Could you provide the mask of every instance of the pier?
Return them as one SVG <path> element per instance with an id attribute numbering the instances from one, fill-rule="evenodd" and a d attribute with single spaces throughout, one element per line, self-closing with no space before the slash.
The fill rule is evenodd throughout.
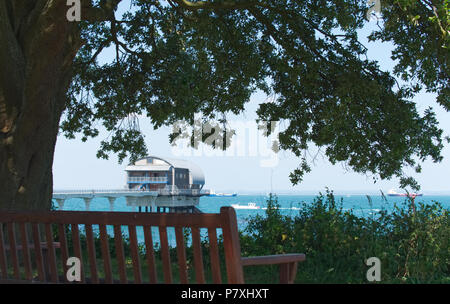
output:
<path id="1" fill-rule="evenodd" d="M 183 212 L 196 213 L 200 212 L 196 207 L 199 203 L 199 198 L 207 193 L 200 193 L 206 180 L 202 171 L 197 165 L 185 160 L 162 158 L 154 156 L 147 156 L 127 166 L 125 170 L 126 176 L 126 184 L 123 189 L 89 190 L 62 190 L 53 192 L 53 199 L 58 205 L 61 210 L 64 206 L 64 202 L 68 199 L 75 198 L 83 199 L 87 210 L 90 210 L 90 205 L 93 198 L 100 197 L 107 198 L 110 206 L 110 210 L 114 211 L 114 204 L 117 198 L 121 197 L 125 197 L 127 205 L 141 212 Z"/>
<path id="2" fill-rule="evenodd" d="M 134 210 L 137 208 L 139 212 L 157 212 L 196 213 L 200 212 L 196 206 L 198 205 L 200 196 L 205 195 L 200 193 L 199 189 L 175 189 L 139 190 L 130 189 L 106 190 L 62 190 L 53 192 L 53 199 L 58 205 L 61 210 L 64 206 L 64 202 L 68 199 L 76 198 L 83 199 L 87 210 L 90 210 L 91 201 L 95 198 L 107 198 L 110 206 L 109 210 L 114 211 L 114 204 L 117 198 L 121 197 L 125 197 L 127 206 L 131 206 Z"/>

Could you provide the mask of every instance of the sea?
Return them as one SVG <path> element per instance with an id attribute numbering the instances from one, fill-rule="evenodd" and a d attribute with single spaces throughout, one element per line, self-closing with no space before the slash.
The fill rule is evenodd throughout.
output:
<path id="1" fill-rule="evenodd" d="M 258 214 L 264 216 L 269 196 L 264 194 L 257 195 L 253 194 L 251 195 L 238 195 L 234 197 L 211 197 L 205 196 L 200 198 L 198 209 L 205 213 L 219 213 L 222 206 L 240 205 L 242 207 L 236 210 L 237 220 L 239 229 L 244 230 L 248 222 L 249 218 Z M 395 205 L 402 206 L 408 198 L 402 197 L 395 197 L 379 195 L 334 194 L 336 202 L 342 203 L 343 210 L 352 210 L 354 214 L 363 217 L 374 216 L 382 210 L 393 211 Z M 280 206 L 280 212 L 284 215 L 296 216 L 304 204 L 312 204 L 318 195 L 275 195 Z M 426 195 L 415 198 L 416 204 L 420 202 L 427 204 L 438 202 L 446 209 L 450 209 L 450 195 Z M 65 201 L 63 208 L 61 210 L 84 211 L 87 209 L 83 199 L 72 198 Z M 99 198 L 92 199 L 89 211 L 110 211 L 110 206 L 107 198 Z M 127 206 L 125 197 L 115 199 L 113 211 L 130 212 L 138 211 L 135 207 Z M 169 242 L 171 246 L 175 246 L 174 234 L 169 229 Z M 141 244 L 144 240 L 143 235 L 143 231 L 137 230 L 138 240 Z M 158 242 L 159 236 L 155 226 L 152 234 L 155 241 Z M 255 204 L 260 209 L 252 209 L 248 208 L 248 204 Z M 112 227 L 108 227 L 108 233 L 112 235 Z M 128 232 L 123 226 L 123 232 L 126 236 Z M 60 210 L 56 202 L 53 208 Z"/>

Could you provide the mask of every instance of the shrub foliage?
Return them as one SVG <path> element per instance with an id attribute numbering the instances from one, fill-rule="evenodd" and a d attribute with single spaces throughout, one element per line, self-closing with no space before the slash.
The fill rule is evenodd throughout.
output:
<path id="1" fill-rule="evenodd" d="M 378 257 L 381 262 L 381 282 L 388 283 L 404 282 L 413 283 L 421 283 L 450 282 L 450 212 L 437 202 L 427 205 L 420 203 L 416 205 L 413 201 L 407 200 L 390 211 L 384 209 L 377 213 L 369 216 L 356 216 L 353 210 L 344 210 L 342 200 L 337 201 L 332 191 L 327 190 L 326 195 L 320 194 L 311 204 L 303 203 L 298 214 L 289 216 L 281 215 L 277 197 L 270 194 L 264 216 L 258 215 L 249 218 L 247 226 L 241 236 L 241 247 L 245 256 L 300 252 L 307 254 L 307 261 L 299 265 L 297 276 L 297 282 L 328 283 L 367 283 L 366 273 L 369 268 L 365 262 L 369 257 Z M 248 272 L 258 281 L 257 272 L 264 270 L 253 270 Z M 273 272 L 273 268 L 266 268 L 266 273 Z"/>

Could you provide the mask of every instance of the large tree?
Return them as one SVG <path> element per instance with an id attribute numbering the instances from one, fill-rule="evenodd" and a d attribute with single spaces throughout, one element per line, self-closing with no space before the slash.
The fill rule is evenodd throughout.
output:
<path id="1" fill-rule="evenodd" d="M 411 99 L 421 86 L 438 94 L 438 102 L 449 111 L 448 70 L 448 1 L 417 1 L 383 0 L 379 32 L 371 38 L 394 42 L 397 65 L 393 74 L 380 70 L 378 64 L 366 57 L 367 48 L 358 41 L 357 31 L 366 23 L 367 3 L 362 0 L 297 0 L 233 0 L 190 1 L 184 0 L 131 0 L 129 11 L 119 16 L 116 9 L 122 0 L 83 0 L 81 10 L 81 22 L 68 21 L 78 1 L 48 0 L 0 0 L 0 209 L 48 209 L 51 203 L 53 154 L 59 128 L 69 138 L 81 132 L 83 139 L 98 135 L 98 121 L 112 134 L 102 142 L 98 156 L 107 157 L 110 152 L 118 153 L 119 159 L 141 156 L 147 151 L 135 115 L 147 115 L 155 128 L 183 119 L 191 121 L 195 113 L 200 113 L 205 120 L 222 121 L 227 113 L 240 113 L 252 93 L 259 89 L 278 98 L 273 102 L 261 104 L 258 113 L 260 120 L 287 121 L 287 127 L 280 135 L 280 148 L 292 151 L 302 160 L 290 177 L 295 184 L 310 169 L 303 155 L 312 143 L 320 147 L 332 162 L 346 162 L 354 171 L 373 173 L 376 178 L 402 177 L 404 166 L 415 166 L 428 157 L 435 161 L 441 161 L 442 135 L 432 109 L 420 114 Z M 104 52 L 115 54 L 111 60 L 100 60 Z M 399 83 L 394 76 L 401 76 L 404 82 Z"/>

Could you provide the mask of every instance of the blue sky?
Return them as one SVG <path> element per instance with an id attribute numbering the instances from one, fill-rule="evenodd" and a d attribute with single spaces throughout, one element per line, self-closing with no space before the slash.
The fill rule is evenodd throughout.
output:
<path id="1" fill-rule="evenodd" d="M 277 193 L 295 192 L 300 193 L 317 193 L 327 187 L 338 192 L 371 193 L 381 190 L 386 191 L 398 187 L 398 180 L 380 181 L 374 184 L 371 177 L 355 173 L 345 168 L 340 164 L 333 166 L 326 159 L 319 156 L 312 167 L 312 172 L 306 175 L 301 185 L 292 186 L 289 180 L 289 173 L 298 166 L 299 160 L 289 152 L 281 151 L 277 154 L 278 164 L 272 167 L 265 167 L 260 165 L 269 158 L 260 153 L 251 156 L 248 151 L 242 156 L 221 156 L 207 155 L 207 151 L 198 156 L 193 150 L 190 157 L 185 154 L 180 157 L 169 143 L 167 138 L 171 128 L 164 128 L 154 131 L 148 119 L 142 118 L 139 125 L 145 136 L 147 146 L 150 154 L 162 157 L 177 157 L 193 161 L 203 169 L 206 179 L 205 188 L 221 191 L 236 191 L 240 193 L 266 193 L 272 190 Z M 103 189 L 122 188 L 125 183 L 125 174 L 124 169 L 127 163 L 118 164 L 116 156 L 112 155 L 109 160 L 97 159 L 95 155 L 101 140 L 108 136 L 107 132 L 102 131 L 99 136 L 84 143 L 78 137 L 74 140 L 68 140 L 62 136 L 58 136 L 53 167 L 54 179 L 54 189 Z M 430 161 L 424 162 L 422 173 L 412 175 L 420 182 L 423 193 L 429 193 L 441 191 L 450 193 L 450 186 L 448 176 L 450 169 L 450 149 L 447 144 L 442 153 L 445 159 L 440 163 L 436 164 Z M 364 38 L 373 28 L 374 24 L 370 23 L 360 33 L 361 39 L 369 49 L 369 58 L 379 60 L 382 70 L 392 70 L 393 64 L 390 55 L 391 45 L 379 42 L 367 43 Z M 450 134 L 450 114 L 437 105 L 433 94 L 421 93 L 415 99 L 418 109 L 422 111 L 431 105 L 434 109 L 445 136 Z M 245 122 L 253 121 L 256 116 L 254 112 L 260 102 L 264 102 L 267 97 L 259 91 L 253 95 L 243 114 L 231 118 L 232 121 Z M 244 141 L 247 150 L 250 144 Z"/>

